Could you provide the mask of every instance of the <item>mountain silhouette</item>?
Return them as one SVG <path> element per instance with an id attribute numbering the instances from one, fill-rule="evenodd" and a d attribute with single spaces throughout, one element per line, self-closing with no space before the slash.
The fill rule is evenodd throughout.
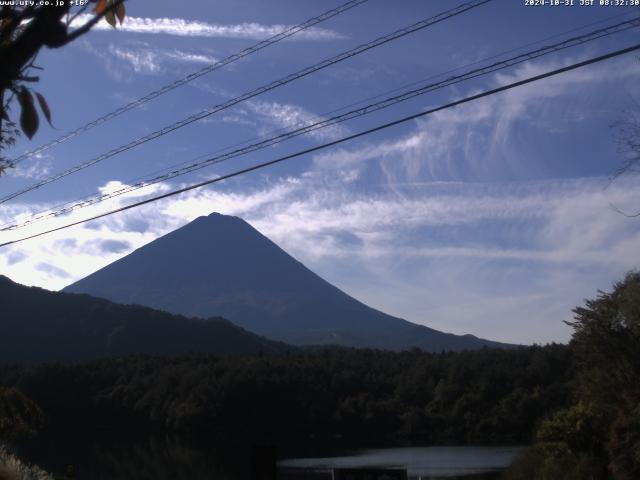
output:
<path id="1" fill-rule="evenodd" d="M 118 356 L 135 353 L 170 355 L 189 353 L 244 354 L 272 353 L 277 354 L 293 350 L 292 347 L 260 337 L 241 328 L 222 318 L 192 319 L 135 305 L 122 305 L 87 295 L 74 295 L 25 286 L 15 283 L 5 276 L 0 275 L 0 303 L 2 310 L 0 321 L 0 363 L 12 362 L 79 361 L 108 356 Z"/>
<path id="2" fill-rule="evenodd" d="M 269 338 L 298 345 L 325 344 L 398 350 L 418 347 L 426 351 L 475 349 L 485 346 L 509 346 L 468 335 L 460 336 L 441 332 L 385 314 L 356 300 L 318 276 L 240 218 L 215 213 L 205 217 L 200 217 L 185 226 L 154 241 L 64 289 L 68 293 L 86 293 L 124 304 L 139 304 L 178 314 L 201 317 L 221 316 L 246 329 Z"/>

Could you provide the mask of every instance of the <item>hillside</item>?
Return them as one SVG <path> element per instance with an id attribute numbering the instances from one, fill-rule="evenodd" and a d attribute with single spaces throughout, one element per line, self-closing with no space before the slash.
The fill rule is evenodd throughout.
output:
<path id="1" fill-rule="evenodd" d="M 290 347 L 265 339 L 239 328 L 223 318 L 193 319 L 167 313 L 140 306 L 126 306 L 86 295 L 72 295 L 19 285 L 0 275 L 0 304 L 2 308 L 0 323 L 0 362 L 31 362 L 61 360 L 71 360 L 75 361 L 137 353 L 169 355 L 192 352 L 227 354 L 283 353 Z"/>

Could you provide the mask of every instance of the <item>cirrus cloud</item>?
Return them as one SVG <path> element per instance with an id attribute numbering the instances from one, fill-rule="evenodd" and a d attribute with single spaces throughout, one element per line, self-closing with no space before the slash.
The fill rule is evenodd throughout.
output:
<path id="1" fill-rule="evenodd" d="M 218 24 L 186 19 L 172 18 L 126 17 L 124 23 L 118 28 L 126 32 L 145 34 L 161 34 L 174 36 L 241 39 L 263 40 L 289 29 L 292 25 L 266 25 L 254 22 L 246 22 L 238 24 Z M 346 36 L 334 31 L 318 27 L 312 27 L 295 34 L 291 39 L 314 41 L 343 40 Z M 89 14 L 81 14 L 72 22 L 72 27 L 79 28 L 94 17 Z M 103 19 L 92 28 L 99 31 L 110 31 L 114 29 Z"/>

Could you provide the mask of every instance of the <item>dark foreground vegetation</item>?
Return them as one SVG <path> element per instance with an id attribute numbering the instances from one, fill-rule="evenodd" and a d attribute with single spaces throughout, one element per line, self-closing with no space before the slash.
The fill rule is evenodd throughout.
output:
<path id="1" fill-rule="evenodd" d="M 601 293 L 596 299 L 588 301 L 585 306 L 575 309 L 574 334 L 570 345 L 575 365 L 575 374 L 571 382 L 572 402 L 560 410 L 549 412 L 549 416 L 536 430 L 534 447 L 515 463 L 505 477 L 509 480 L 609 480 L 640 480 L 640 273 L 629 273 L 624 281 L 616 284 L 612 293 Z"/>
<path id="2" fill-rule="evenodd" d="M 1 366 L 0 372 L 0 438 L 12 441 L 31 437 L 38 431 L 49 433 L 104 429 L 122 436 L 168 432 L 201 436 L 225 442 L 315 442 L 412 440 L 423 443 L 529 443 L 533 445 L 505 474 L 506 479 L 577 479 L 630 480 L 640 478 L 640 273 L 631 273 L 608 294 L 603 293 L 575 310 L 574 335 L 569 346 L 555 345 L 436 354 L 415 350 L 396 353 L 371 350 L 328 349 L 307 353 L 292 351 L 284 354 L 235 357 L 192 355 L 176 357 L 134 356 L 97 360 L 86 363 Z"/>
<path id="3" fill-rule="evenodd" d="M 49 429 L 87 428 L 147 429 L 211 435 L 223 439 L 274 441 L 297 439 L 374 438 L 379 439 L 410 438 L 428 442 L 528 442 L 533 430 L 546 413 L 566 405 L 569 399 L 568 382 L 572 371 L 570 354 L 566 347 L 556 345 L 508 350 L 482 350 L 473 352 L 430 354 L 415 351 L 399 353 L 364 350 L 337 350 L 279 357 L 265 356 L 234 358 L 194 355 L 176 358 L 137 356 L 99 360 L 90 363 L 8 367 L 0 367 L 0 383 L 19 389 L 42 409 Z"/>

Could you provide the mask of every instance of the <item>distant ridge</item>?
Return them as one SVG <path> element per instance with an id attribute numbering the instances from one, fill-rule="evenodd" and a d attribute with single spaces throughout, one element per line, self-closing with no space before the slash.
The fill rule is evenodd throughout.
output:
<path id="1" fill-rule="evenodd" d="M 221 318 L 201 319 L 190 319 L 140 306 L 126 306 L 86 295 L 73 295 L 20 285 L 0 274 L 0 303 L 2 310 L 0 317 L 0 363 L 27 362 L 80 361 L 109 356 L 117 356 L 135 353 L 170 355 L 194 352 L 222 354 L 232 354 L 283 353 L 294 349 L 281 343 L 271 341 L 246 331 Z"/>
<path id="2" fill-rule="evenodd" d="M 221 316 L 244 328 L 270 338 L 298 345 L 325 344 L 398 350 L 416 347 L 429 351 L 477 349 L 483 347 L 511 347 L 509 345 L 482 339 L 469 335 L 460 336 L 441 332 L 388 315 L 363 304 L 322 279 L 240 218 L 213 213 L 207 217 L 200 217 L 185 226 L 158 239 L 64 289 L 68 293 L 85 293 L 126 304 L 140 304 L 170 312 L 199 317 Z"/>

